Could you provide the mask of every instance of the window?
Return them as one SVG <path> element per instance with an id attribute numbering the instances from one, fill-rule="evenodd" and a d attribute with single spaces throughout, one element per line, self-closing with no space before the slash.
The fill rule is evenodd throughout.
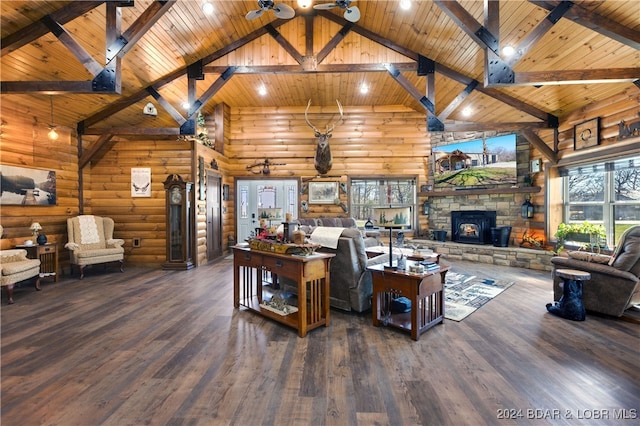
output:
<path id="1" fill-rule="evenodd" d="M 604 225 L 607 236 L 607 242 L 608 246 L 614 246 L 624 230 L 634 225 L 640 224 L 640 156 L 612 161 L 577 166 L 561 170 L 564 180 L 564 223 L 580 223 L 586 221 L 592 223 Z"/>
<path id="2" fill-rule="evenodd" d="M 353 218 L 363 222 L 373 218 L 373 208 L 380 207 L 410 207 L 414 213 L 416 211 L 416 179 L 413 177 L 400 177 L 396 178 L 379 179 L 369 178 L 352 178 L 350 182 L 351 195 L 350 198 L 350 211 Z M 412 212 L 411 223 L 413 229 L 415 221 L 414 214 Z"/>

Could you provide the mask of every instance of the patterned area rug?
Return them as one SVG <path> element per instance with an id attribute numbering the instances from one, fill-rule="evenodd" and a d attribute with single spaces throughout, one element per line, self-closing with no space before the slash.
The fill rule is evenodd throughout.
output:
<path id="1" fill-rule="evenodd" d="M 445 291 L 445 318 L 450 320 L 461 321 L 475 311 L 515 283 L 511 282 L 489 279 L 484 279 L 469 275 L 454 273 L 450 271 L 446 274 Z"/>

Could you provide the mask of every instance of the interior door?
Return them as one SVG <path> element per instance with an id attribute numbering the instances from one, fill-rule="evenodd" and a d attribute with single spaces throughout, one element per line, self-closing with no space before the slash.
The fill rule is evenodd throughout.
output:
<path id="1" fill-rule="evenodd" d="M 299 181 L 295 179 L 237 179 L 236 184 L 236 217 L 238 242 L 242 242 L 251 236 L 259 225 L 258 208 L 278 208 L 282 210 L 284 218 L 286 213 L 291 213 L 293 221 L 298 218 L 298 201 Z M 279 225 L 280 221 L 269 221 L 269 225 Z"/>
<path id="2" fill-rule="evenodd" d="M 211 261 L 222 256 L 223 252 L 222 230 L 221 191 L 221 176 L 208 172 L 206 179 L 206 207 L 207 211 L 206 218 L 207 224 L 206 228 L 207 248 L 207 260 Z"/>

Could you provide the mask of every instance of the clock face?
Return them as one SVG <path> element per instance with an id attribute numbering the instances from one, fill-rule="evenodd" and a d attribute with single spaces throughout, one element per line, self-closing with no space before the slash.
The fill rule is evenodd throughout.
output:
<path id="1" fill-rule="evenodd" d="M 182 199 L 182 193 L 179 187 L 173 187 L 172 189 L 171 187 L 170 198 L 170 202 L 173 204 L 177 204 L 181 203 Z"/>

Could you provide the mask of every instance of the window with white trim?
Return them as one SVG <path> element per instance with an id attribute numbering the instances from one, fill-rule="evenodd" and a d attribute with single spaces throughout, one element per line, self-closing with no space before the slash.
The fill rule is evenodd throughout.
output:
<path id="1" fill-rule="evenodd" d="M 395 177 L 393 178 L 351 178 L 350 183 L 350 211 L 353 218 L 360 221 L 365 221 L 373 219 L 373 209 L 381 207 L 410 207 L 412 212 L 411 219 L 411 228 L 415 228 L 416 196 L 416 177 Z"/>
<path id="2" fill-rule="evenodd" d="M 607 236 L 607 246 L 614 247 L 623 231 L 632 226 L 640 224 L 640 157 L 626 158 L 571 167 L 559 170 L 563 177 L 564 203 L 564 223 L 580 223 L 587 221 L 591 223 L 604 225 Z"/>

